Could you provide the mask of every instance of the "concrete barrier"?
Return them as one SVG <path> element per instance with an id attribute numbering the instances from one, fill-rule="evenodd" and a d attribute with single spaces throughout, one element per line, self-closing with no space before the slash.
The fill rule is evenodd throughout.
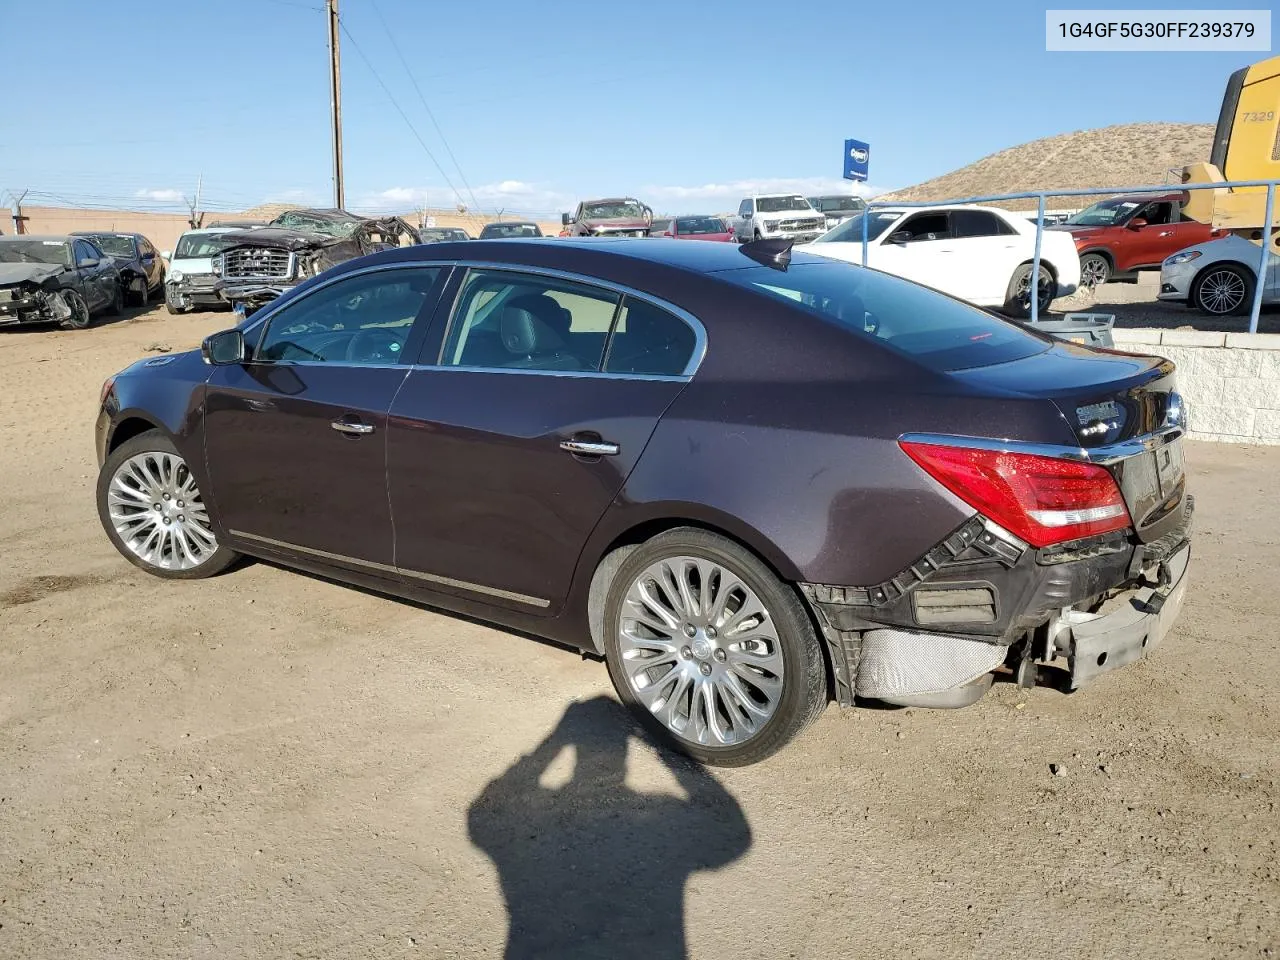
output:
<path id="1" fill-rule="evenodd" d="M 1113 330 L 1116 350 L 1164 356 L 1177 364 L 1179 388 L 1186 400 L 1190 423 L 1189 436 L 1194 439 L 1225 442 L 1280 445 L 1280 334 L 1258 334 L 1149 329 L 1117 329 Z"/>

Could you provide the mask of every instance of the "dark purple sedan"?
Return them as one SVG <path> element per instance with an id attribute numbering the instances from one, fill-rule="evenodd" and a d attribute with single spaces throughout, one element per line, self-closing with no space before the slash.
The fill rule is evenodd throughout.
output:
<path id="1" fill-rule="evenodd" d="M 836 699 L 950 708 L 977 701 L 999 671 L 1030 687 L 1043 663 L 1071 690 L 1148 653 L 1176 617 L 1186 584 L 1192 499 L 1185 491 L 1181 442 L 1186 417 L 1170 362 L 1063 343 L 892 275 L 789 251 L 773 240 L 740 246 L 637 239 L 445 243 L 392 250 L 343 264 L 305 282 L 236 328 L 209 336 L 200 351 L 141 360 L 105 383 L 97 429 L 99 511 L 108 536 L 128 561 L 158 576 L 188 580 L 222 572 L 243 555 L 259 556 L 552 639 L 603 657 L 621 698 L 688 753 L 709 763 L 747 764 L 777 751 Z"/>

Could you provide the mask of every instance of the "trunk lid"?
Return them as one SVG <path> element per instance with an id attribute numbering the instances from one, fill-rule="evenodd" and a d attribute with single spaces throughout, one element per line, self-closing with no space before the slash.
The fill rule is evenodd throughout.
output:
<path id="1" fill-rule="evenodd" d="M 1180 438 L 1158 433 L 1166 427 L 1185 427 L 1185 409 L 1177 388 L 1174 363 L 1160 357 L 1132 355 L 1059 342 L 1043 353 L 1010 362 L 960 371 L 953 375 L 975 389 L 1002 395 L 1041 398 L 1050 401 L 1063 417 L 1077 443 L 1115 475 L 1141 541 L 1158 539 L 1178 522 L 1185 486 L 1183 454 Z"/>

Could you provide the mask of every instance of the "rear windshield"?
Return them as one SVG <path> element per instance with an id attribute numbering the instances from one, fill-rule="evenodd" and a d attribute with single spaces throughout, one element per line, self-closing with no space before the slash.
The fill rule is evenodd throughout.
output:
<path id="1" fill-rule="evenodd" d="M 793 263 L 786 271 L 763 266 L 717 272 L 715 276 L 776 299 L 786 301 L 881 343 L 935 371 L 953 371 L 1012 361 L 1047 351 L 1048 342 L 1016 325 L 970 305 L 902 279 L 844 262 L 820 263 Z"/>
<path id="2" fill-rule="evenodd" d="M 726 226 L 719 218 L 702 216 L 704 217 L 696 217 L 680 218 L 676 220 L 677 230 L 679 234 L 716 234 L 728 232 Z"/>

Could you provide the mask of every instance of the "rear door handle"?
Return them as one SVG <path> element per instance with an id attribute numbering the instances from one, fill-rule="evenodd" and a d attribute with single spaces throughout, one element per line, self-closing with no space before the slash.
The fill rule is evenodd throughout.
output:
<path id="1" fill-rule="evenodd" d="M 346 435 L 355 436 L 360 436 L 372 434 L 376 428 L 372 425 L 358 422 L 351 422 L 340 420 L 331 422 L 332 429 Z"/>
<path id="2" fill-rule="evenodd" d="M 578 456 L 589 456 L 593 457 L 608 456 L 614 456 L 620 454 L 620 447 L 617 443 L 601 440 L 597 441 L 583 440 L 567 440 L 561 442 L 559 446 L 563 450 Z"/>

